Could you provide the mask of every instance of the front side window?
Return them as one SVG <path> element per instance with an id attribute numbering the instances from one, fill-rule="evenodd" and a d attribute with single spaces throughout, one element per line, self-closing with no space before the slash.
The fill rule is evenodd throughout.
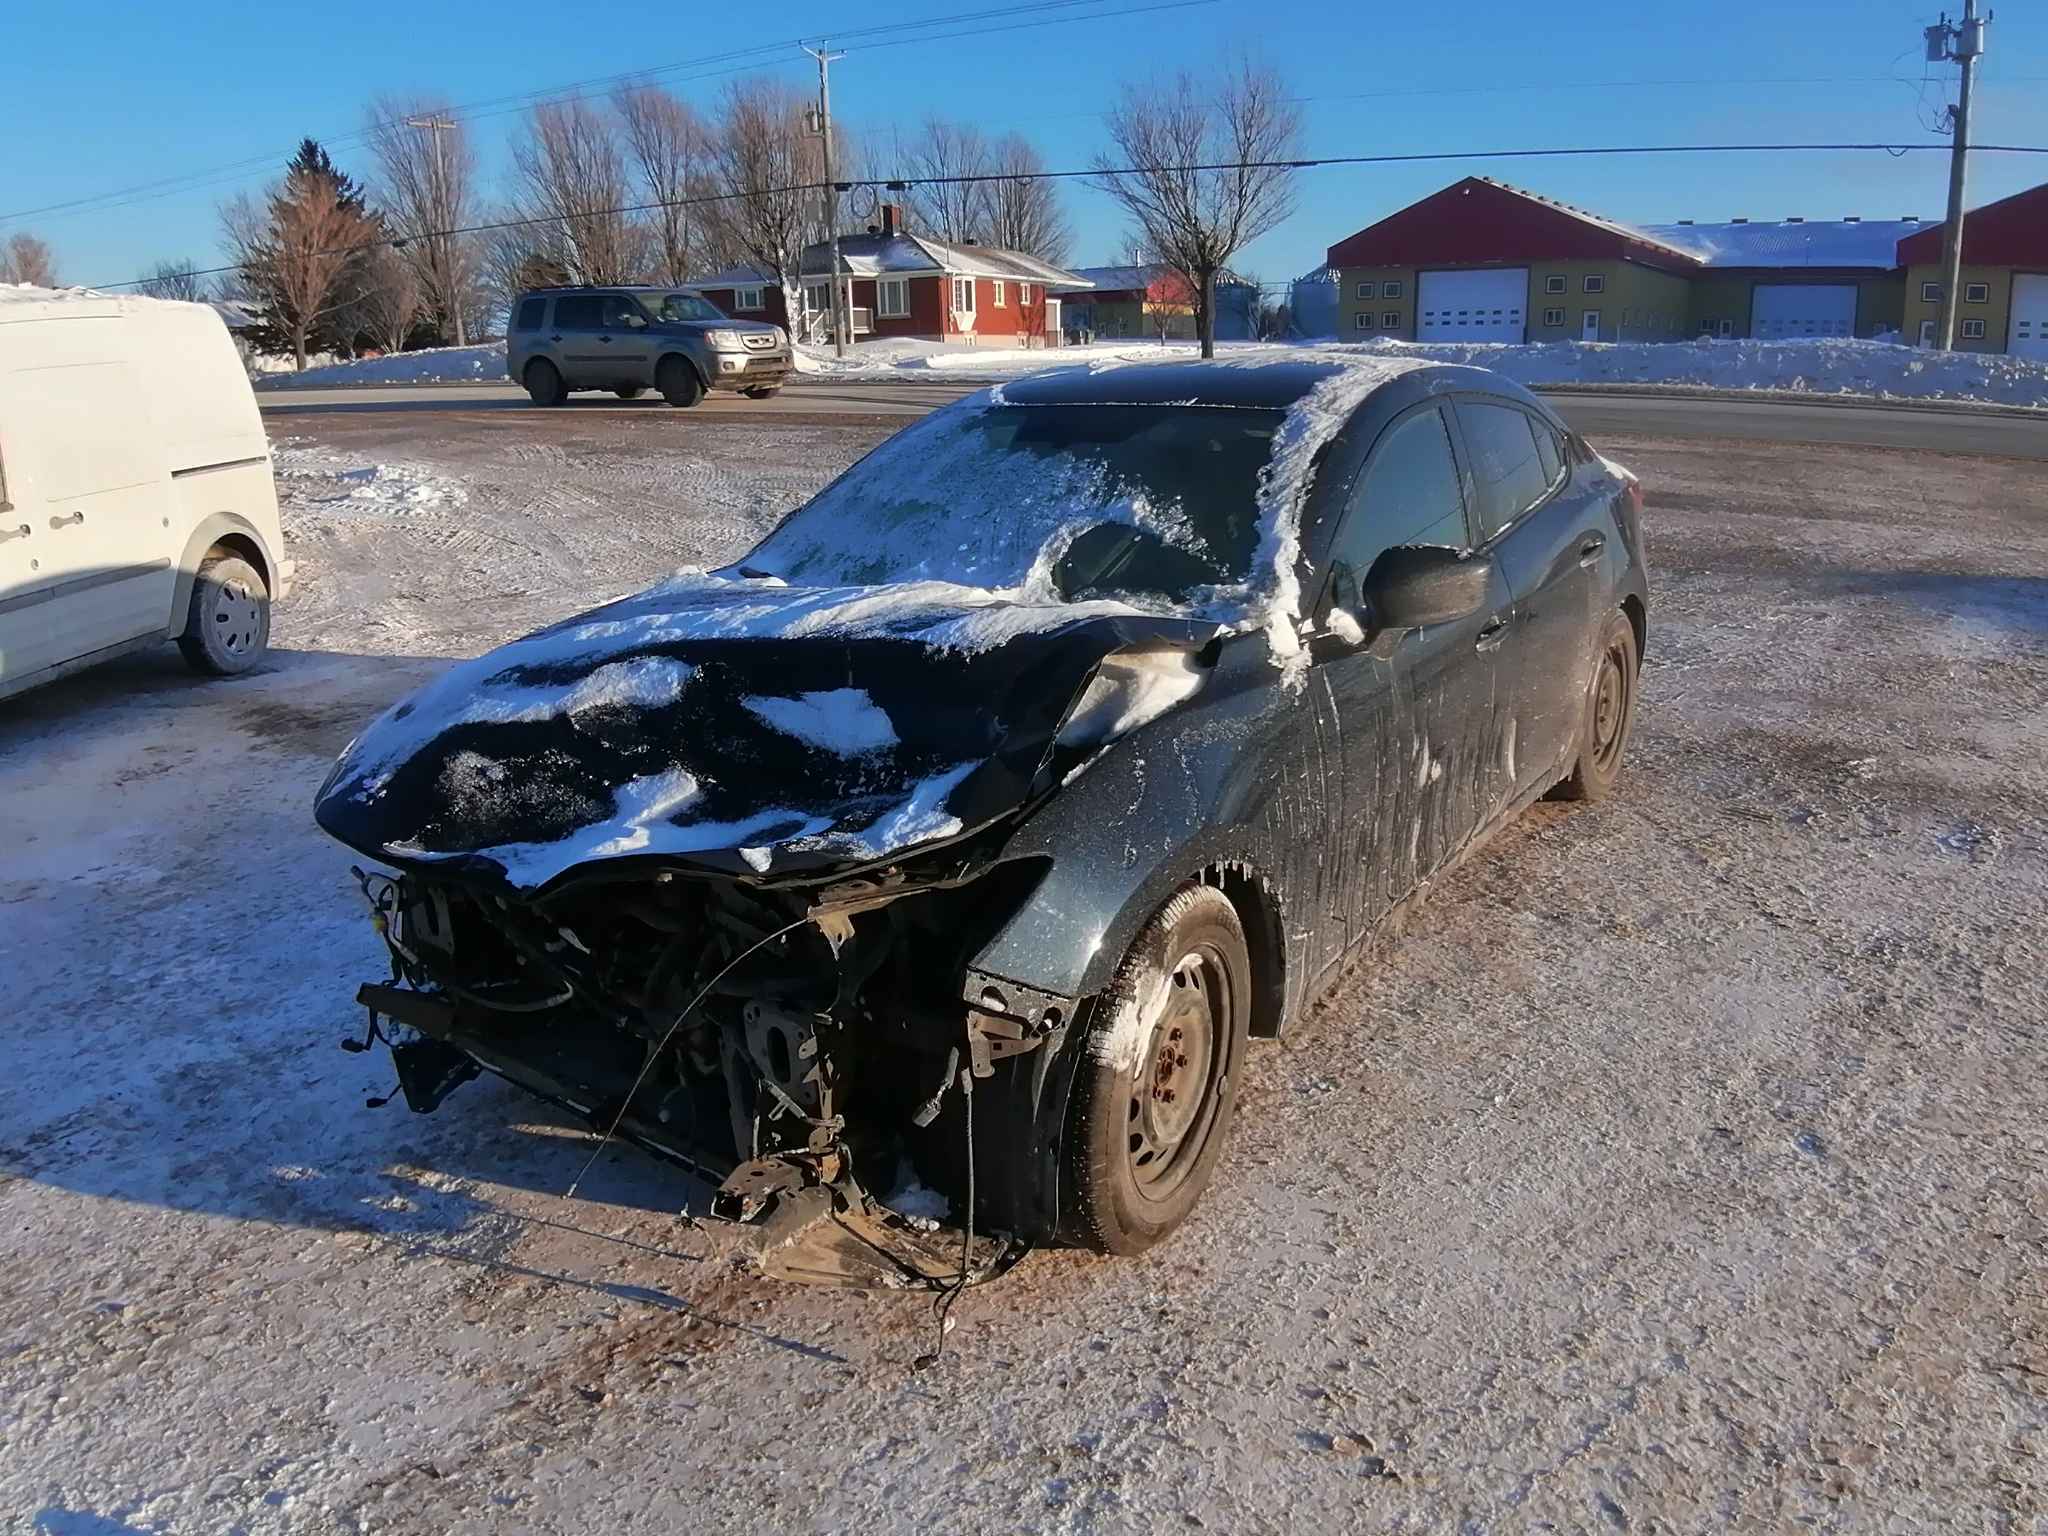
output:
<path id="1" fill-rule="evenodd" d="M 1432 405 L 1403 417 L 1384 432 L 1351 495 L 1329 555 L 1333 571 L 1340 564 L 1348 574 L 1338 595 L 1340 605 L 1355 600 L 1355 588 L 1385 549 L 1408 545 L 1435 545 L 1463 549 L 1470 546 L 1463 495 L 1442 408 Z"/>
<path id="2" fill-rule="evenodd" d="M 585 331 L 599 330 L 602 322 L 602 302 L 598 296 L 578 295 L 555 299 L 555 324 L 558 329 Z"/>
<path id="3" fill-rule="evenodd" d="M 735 294 L 735 308 L 741 311 L 760 311 L 765 308 L 764 289 L 760 286 L 739 287 Z"/>
<path id="4" fill-rule="evenodd" d="M 880 280 L 878 287 L 878 308 L 880 316 L 892 318 L 907 317 L 909 311 L 907 299 L 907 280 L 899 278 Z"/>
<path id="5" fill-rule="evenodd" d="M 514 331 L 529 332 L 540 330 L 544 323 L 547 299 L 539 297 L 532 297 L 520 301 L 513 326 Z"/>
<path id="6" fill-rule="evenodd" d="M 1489 538 L 1517 519 L 1545 495 L 1551 481 L 1538 454 L 1533 420 L 1516 406 L 1462 399 L 1456 406 L 1471 460 L 1481 539 Z"/>
<path id="7" fill-rule="evenodd" d="M 636 319 L 644 324 L 648 317 L 646 313 L 634 299 L 625 295 L 606 295 L 602 301 L 603 327 L 608 330 L 630 328 L 631 322 Z"/>
<path id="8" fill-rule="evenodd" d="M 650 293 L 638 296 L 643 308 L 657 321 L 670 322 L 714 322 L 728 318 L 721 310 L 700 296 L 690 293 L 670 292 L 666 293 Z"/>
<path id="9" fill-rule="evenodd" d="M 741 573 L 778 576 L 796 585 L 869 585 L 932 579 L 997 590 L 1048 582 L 1060 600 L 1109 595 L 1222 605 L 1241 599 L 1254 574 L 1262 533 L 1258 486 L 1284 413 L 1278 410 L 1146 405 L 1015 405 L 996 408 L 958 407 L 935 413 L 888 440 L 789 517 L 737 566 Z"/>

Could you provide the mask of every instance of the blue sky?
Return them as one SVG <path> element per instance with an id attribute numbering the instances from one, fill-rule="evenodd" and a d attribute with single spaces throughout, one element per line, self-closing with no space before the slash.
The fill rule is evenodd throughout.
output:
<path id="1" fill-rule="evenodd" d="M 932 111 L 1030 135 L 1054 166 L 1083 165 L 1101 142 L 1097 113 L 1124 81 L 1213 63 L 1226 49 L 1250 44 L 1279 66 L 1305 101 L 1307 150 L 1319 155 L 1659 142 L 1865 140 L 1922 142 L 1954 87 L 1954 67 L 1924 65 L 1919 31 L 1937 12 L 1888 0 L 1828 0 L 1810 5 L 1586 3 L 1560 8 L 1497 0 L 1386 9 L 1303 0 L 1221 0 L 1192 8 L 850 53 L 834 70 L 834 112 L 879 139 Z M 363 100 L 378 90 L 441 92 L 461 104 L 710 55 L 771 38 L 992 7 L 992 0 L 942 10 L 923 0 L 853 11 L 804 0 L 749 14 L 720 7 L 701 25 L 680 11 L 605 12 L 506 0 L 486 8 L 362 0 L 316 21 L 310 8 L 195 0 L 178 7 L 113 2 L 94 7 L 89 32 L 61 7 L 12 6 L 0 21 L 0 56 L 11 60 L 6 153 L 0 161 L 0 214 L 267 156 L 278 163 L 301 134 L 339 138 L 361 128 Z M 1623 219 L 1941 216 L 1946 157 L 1868 154 L 1490 161 L 1303 172 L 1297 215 L 1250 250 L 1239 265 L 1271 281 L 1314 267 L 1329 243 L 1465 173 L 1492 174 Z M 166 257 L 218 261 L 218 201 L 275 173 L 273 164 L 118 208 L 39 215 L 0 226 L 33 228 L 54 246 L 66 281 L 116 281 Z M 1978 96 L 1978 141 L 2048 144 L 2048 14 L 2011 4 L 1993 27 Z M 1069 187 L 1077 264 L 1117 260 L 1125 238 L 1115 211 L 1095 194 Z M 1978 156 L 1973 164 L 1973 205 L 2048 179 L 2048 157 Z M 476 120 L 488 170 L 501 170 L 514 114 Z M 813 66 L 795 52 L 776 72 L 814 79 Z M 679 88 L 708 102 L 721 82 L 705 78 Z M 359 149 L 337 148 L 345 168 L 367 170 Z"/>

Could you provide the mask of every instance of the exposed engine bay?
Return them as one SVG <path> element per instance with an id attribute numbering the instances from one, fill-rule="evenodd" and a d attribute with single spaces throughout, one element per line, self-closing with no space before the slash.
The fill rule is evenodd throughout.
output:
<path id="1" fill-rule="evenodd" d="M 1020 860 L 983 865 L 970 876 L 882 877 L 783 891 L 672 870 L 569 883 L 538 899 L 415 875 L 356 871 L 394 964 L 392 980 L 362 987 L 374 1037 L 389 1043 L 409 1107 L 427 1113 L 485 1068 L 583 1117 L 602 1137 L 618 1136 L 720 1181 L 711 1214 L 757 1227 L 763 1269 L 782 1278 L 867 1287 L 948 1286 L 998 1273 L 1025 1250 L 1016 1231 L 974 1232 L 970 1126 L 974 1086 L 1038 1053 L 1037 1099 L 1072 1018 L 1072 1002 L 970 981 L 967 960 L 1030 893 L 1044 866 Z M 909 1178 L 946 1195 L 961 1227 L 893 1211 L 879 1200 Z"/>

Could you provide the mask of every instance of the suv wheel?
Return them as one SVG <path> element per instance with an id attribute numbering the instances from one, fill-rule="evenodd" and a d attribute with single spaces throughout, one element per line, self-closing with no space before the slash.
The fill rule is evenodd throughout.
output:
<path id="1" fill-rule="evenodd" d="M 524 373 L 522 382 L 534 404 L 546 407 L 558 406 L 564 403 L 567 392 L 561 375 L 553 364 L 544 359 L 537 359 L 530 363 Z"/>
<path id="2" fill-rule="evenodd" d="M 687 408 L 699 403 L 704 393 L 703 386 L 693 366 L 684 358 L 672 355 L 661 360 L 656 373 L 656 386 L 668 404 L 680 408 Z"/>

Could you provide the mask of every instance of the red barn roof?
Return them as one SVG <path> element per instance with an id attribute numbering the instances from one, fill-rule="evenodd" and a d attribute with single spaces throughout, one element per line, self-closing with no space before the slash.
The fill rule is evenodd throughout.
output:
<path id="1" fill-rule="evenodd" d="M 1395 213 L 1329 248 L 1328 265 L 1416 267 L 1438 264 L 1475 264 L 1577 259 L 1603 260 L 1626 259 L 1669 270 L 1692 271 L 1704 266 L 1698 255 L 1633 228 L 1486 177 L 1468 177 Z"/>
<path id="2" fill-rule="evenodd" d="M 2000 266 L 2048 266 L 2048 182 L 1968 212 L 1964 220 L 1962 261 L 1967 265 Z M 1941 261 L 1945 221 L 1900 240 L 1897 251 L 1899 265 L 1937 264 Z"/>

